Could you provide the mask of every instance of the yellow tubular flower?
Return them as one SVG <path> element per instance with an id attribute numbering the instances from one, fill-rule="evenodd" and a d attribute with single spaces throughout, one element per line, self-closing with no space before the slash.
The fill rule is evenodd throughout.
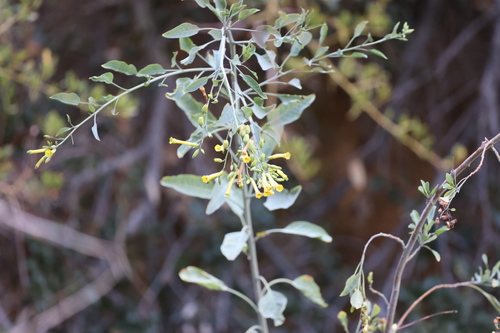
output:
<path id="1" fill-rule="evenodd" d="M 264 196 L 269 196 L 274 194 L 273 187 L 269 185 L 266 179 L 266 174 L 264 174 L 261 179 L 262 184 L 264 191 Z"/>
<path id="2" fill-rule="evenodd" d="M 200 147 L 199 146 L 199 144 L 191 142 L 180 140 L 170 137 L 169 142 L 171 144 L 179 144 L 186 145 L 196 148 Z"/>
<path id="3" fill-rule="evenodd" d="M 36 169 L 45 161 L 45 163 L 48 163 L 53 155 L 55 154 L 56 150 L 55 146 L 51 146 L 52 148 L 53 149 L 49 149 L 49 147 L 44 148 L 35 150 L 28 150 L 27 153 L 32 154 L 40 153 L 44 153 L 44 154 L 39 160 L 35 166 L 35 170 Z"/>
<path id="4" fill-rule="evenodd" d="M 229 197 L 230 196 L 230 192 L 233 184 L 236 178 L 236 175 L 234 175 L 230 180 L 227 187 L 225 194 L 225 197 Z"/>
<path id="5" fill-rule="evenodd" d="M 255 197 L 258 199 L 260 199 L 263 195 L 258 188 L 257 184 L 256 184 L 254 179 L 252 177 L 251 179 L 251 183 L 254 189 L 255 193 Z"/>
<path id="6" fill-rule="evenodd" d="M 277 169 L 279 170 L 276 170 L 276 171 L 284 180 L 288 180 L 288 176 L 281 170 Z"/>
<path id="7" fill-rule="evenodd" d="M 283 185 L 279 184 L 274 180 L 270 174 L 267 174 L 269 182 L 272 186 L 275 189 L 279 192 L 283 191 L 284 188 Z"/>
<path id="8" fill-rule="evenodd" d="M 221 145 L 218 144 L 214 147 L 215 151 L 220 152 L 224 152 L 224 147 Z"/>
<path id="9" fill-rule="evenodd" d="M 269 160 L 279 158 L 284 158 L 288 160 L 291 158 L 291 154 L 289 152 L 285 152 L 287 153 L 275 154 L 268 157 Z"/>
<path id="10" fill-rule="evenodd" d="M 222 175 L 223 173 L 223 171 L 222 171 L 208 175 L 202 176 L 202 178 L 203 182 L 207 183 L 216 178 Z"/>
<path id="11" fill-rule="evenodd" d="M 242 161 L 246 164 L 250 162 L 251 161 L 251 157 L 246 154 L 246 152 L 244 152 L 242 156 Z"/>

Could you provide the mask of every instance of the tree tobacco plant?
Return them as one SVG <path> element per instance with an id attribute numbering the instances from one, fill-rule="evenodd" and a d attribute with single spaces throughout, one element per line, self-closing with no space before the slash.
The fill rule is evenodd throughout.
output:
<path id="1" fill-rule="evenodd" d="M 314 94 L 307 95 L 267 92 L 266 86 L 273 84 L 300 90 L 301 84 L 297 74 L 301 72 L 326 73 L 331 70 L 324 59 L 343 57 L 366 58 L 369 53 L 386 59 L 382 52 L 373 48 L 377 44 L 393 39 L 404 40 L 412 31 L 405 22 L 400 31 L 398 22 L 391 33 L 375 41 L 371 35 L 361 36 L 367 25 L 366 20 L 357 25 L 351 39 L 345 47 L 332 52 L 324 43 L 328 33 L 328 24 L 312 24 L 310 12 L 288 13 L 280 12 L 273 25 L 263 25 L 248 30 L 242 22 L 260 10 L 246 7 L 242 0 L 229 5 L 223 0 L 195 0 L 199 6 L 212 12 L 220 22 L 219 26 L 201 28 L 194 24 L 186 22 L 164 33 L 162 37 L 179 40 L 180 53 L 174 52 L 168 70 L 159 64 L 151 64 L 139 70 L 133 65 L 117 60 L 108 61 L 102 67 L 108 71 L 89 80 L 113 86 L 119 90 L 119 94 L 90 97 L 84 101 L 75 93 L 58 93 L 50 98 L 72 106 L 88 105 L 88 117 L 74 125 L 68 115 L 68 126 L 61 128 L 55 136 L 47 136 L 49 141 L 41 148 L 27 152 L 43 154 L 35 167 L 49 162 L 64 143 L 85 123 L 92 122 L 91 133 L 99 142 L 98 117 L 103 110 L 109 110 L 115 115 L 118 101 L 130 93 L 152 84 L 165 87 L 167 78 L 177 77 L 175 90 L 166 92 L 166 98 L 172 99 L 184 113 L 195 129 L 188 138 L 169 138 L 169 144 L 178 145 L 177 154 L 180 159 L 191 152 L 193 158 L 212 148 L 219 155 L 213 160 L 219 171 L 200 176 L 187 174 L 163 177 L 160 184 L 187 195 L 209 200 L 205 214 L 212 214 L 226 203 L 241 222 L 234 231 L 225 235 L 220 248 L 223 255 L 230 261 L 234 260 L 243 252 L 249 262 L 254 291 L 254 295 L 246 295 L 227 286 L 223 281 L 199 268 L 191 266 L 181 269 L 179 276 L 184 281 L 197 284 L 209 289 L 229 292 L 242 299 L 256 312 L 256 322 L 246 332 L 269 332 L 267 319 L 271 319 L 275 326 L 283 325 L 287 296 L 273 289 L 276 284 L 290 284 L 310 300 L 321 307 L 327 306 L 312 276 L 302 275 L 293 280 L 282 278 L 269 281 L 260 275 L 256 247 L 259 239 L 277 233 L 299 235 L 328 242 L 332 239 L 321 226 L 305 221 L 295 221 L 284 227 L 255 232 L 250 207 L 251 200 L 265 200 L 264 206 L 271 211 L 292 206 L 301 191 L 301 186 L 287 189 L 288 174 L 274 160 L 294 158 L 290 153 L 274 153 L 286 125 L 296 121 L 315 98 Z M 342 295 L 350 295 L 352 309 L 362 310 L 356 332 L 372 332 L 378 330 L 394 332 L 398 329 L 394 316 L 398 293 L 393 293 L 387 304 L 388 319 L 378 317 L 381 308 L 367 299 L 364 283 L 369 282 L 371 291 L 372 273 L 366 279 L 362 270 L 366 248 L 360 264 L 348 281 Z M 440 228 L 433 231 L 435 207 L 422 214 L 412 213 L 411 235 L 408 245 L 393 235 L 380 234 L 373 237 L 384 236 L 395 239 L 402 244 L 407 254 L 404 263 L 413 257 L 420 248 L 429 248 L 438 260 L 440 255 L 426 245 L 447 229 Z M 460 187 L 446 179 L 451 195 L 439 197 L 443 202 L 439 221 L 452 224 L 449 203 Z M 143 78 L 143 82 L 130 88 L 124 88 L 113 82 L 116 73 Z M 498 263 L 493 270 L 480 271 L 474 281 L 498 281 Z M 424 182 L 422 188 L 433 208 L 444 187 L 431 191 Z M 205 32 L 210 40 L 198 46 L 190 37 Z M 348 332 L 346 313 L 340 312 L 339 319 Z M 394 290 L 398 290 L 401 277 L 396 275 Z M 318 40 L 314 47 L 309 47 L 315 36 Z M 261 73 L 272 73 L 264 80 Z M 275 105 L 267 100 L 277 100 Z M 396 272 L 401 273 L 404 266 Z"/>

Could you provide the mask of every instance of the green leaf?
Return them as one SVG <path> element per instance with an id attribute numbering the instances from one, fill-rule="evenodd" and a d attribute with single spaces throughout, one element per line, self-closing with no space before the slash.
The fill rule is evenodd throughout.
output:
<path id="1" fill-rule="evenodd" d="M 451 174 L 447 173 L 446 174 L 446 180 L 450 185 L 454 185 L 455 183 L 454 179 Z"/>
<path id="2" fill-rule="evenodd" d="M 388 59 L 383 52 L 380 51 L 376 49 L 371 49 L 367 51 L 382 58 L 386 60 L 388 60 Z"/>
<path id="3" fill-rule="evenodd" d="M 255 55 L 259 64 L 263 71 L 266 71 L 277 66 L 275 62 L 276 54 L 272 51 L 267 51 L 265 54 L 261 55 L 257 53 L 255 53 Z"/>
<path id="4" fill-rule="evenodd" d="M 325 23 L 323 23 L 321 27 L 320 32 L 319 44 L 323 44 L 324 40 L 325 41 L 328 31 L 328 25 Z"/>
<path id="5" fill-rule="evenodd" d="M 93 76 L 89 78 L 91 80 L 95 82 L 102 82 L 108 84 L 109 84 L 113 83 L 113 79 L 114 77 L 112 73 L 107 72 L 99 76 Z"/>
<path id="6" fill-rule="evenodd" d="M 313 277 L 309 275 L 302 275 L 293 280 L 293 286 L 297 289 L 302 292 L 302 294 L 313 302 L 321 307 L 327 307 L 328 305 L 324 300 L 321 294 L 319 286 L 315 282 Z"/>
<path id="7" fill-rule="evenodd" d="M 369 57 L 365 54 L 360 52 L 354 52 L 351 54 L 347 55 L 347 57 L 360 58 L 367 58 Z"/>
<path id="8" fill-rule="evenodd" d="M 247 241 L 249 237 L 249 232 L 245 226 L 242 231 L 236 232 L 227 233 L 224 237 L 223 241 L 220 247 L 221 252 L 225 256 L 227 260 L 232 261 L 236 259 L 236 258 L 242 251 L 247 245 Z"/>
<path id="9" fill-rule="evenodd" d="M 56 133 L 55 137 L 58 137 L 63 134 L 71 130 L 73 128 L 69 127 L 62 127 L 62 129 L 61 127 L 57 133 Z"/>
<path id="10" fill-rule="evenodd" d="M 268 99 L 267 98 L 266 94 L 265 96 L 261 88 L 257 82 L 249 75 L 240 75 L 243 79 L 261 98 L 266 99 Z"/>
<path id="11" fill-rule="evenodd" d="M 284 125 L 289 124 L 293 122 L 299 118 L 304 110 L 311 105 L 315 98 L 314 94 L 306 96 L 296 96 L 300 99 L 294 101 L 287 104 L 282 103 L 268 114 L 268 118 L 272 125 Z"/>
<path id="12" fill-rule="evenodd" d="M 209 0 L 195 0 L 198 5 L 202 8 L 206 8 L 210 3 Z"/>
<path id="13" fill-rule="evenodd" d="M 135 66 L 130 64 L 130 65 L 122 61 L 112 60 L 102 65 L 102 67 L 108 69 L 128 75 L 133 75 L 137 74 L 137 70 Z"/>
<path id="14" fill-rule="evenodd" d="M 98 130 L 96 120 L 96 116 L 94 116 L 94 124 L 91 129 L 92 132 L 94 136 L 97 141 L 101 141 L 100 140 L 98 133 Z"/>
<path id="15" fill-rule="evenodd" d="M 345 332 L 349 333 L 348 326 L 348 320 L 347 313 L 344 311 L 340 311 L 337 316 L 337 318 L 340 322 Z"/>
<path id="16" fill-rule="evenodd" d="M 332 237 L 321 227 L 315 224 L 309 222 L 303 221 L 297 221 L 293 222 L 284 228 L 266 230 L 266 234 L 275 233 L 281 233 L 297 235 L 313 238 L 319 239 L 325 242 L 329 243 L 332 241 Z"/>
<path id="17" fill-rule="evenodd" d="M 238 21 L 242 20 L 260 11 L 260 10 L 256 8 L 251 8 L 253 9 L 246 9 L 241 11 L 238 15 Z"/>
<path id="18" fill-rule="evenodd" d="M 151 76 L 155 75 L 159 75 L 163 74 L 167 72 L 167 70 L 163 68 L 160 64 L 150 64 L 140 70 L 136 75 L 139 77 Z"/>
<path id="19" fill-rule="evenodd" d="M 413 210 L 410 215 L 410 216 L 412 220 L 416 225 L 420 219 L 420 214 L 417 212 L 419 211 Z"/>
<path id="20" fill-rule="evenodd" d="M 243 193 L 242 189 L 233 187 L 231 193 L 229 197 L 225 197 L 225 193 L 228 185 L 227 173 L 222 173 L 224 174 L 220 177 L 221 181 L 221 184 L 216 183 L 213 188 L 210 201 L 207 206 L 206 213 L 208 216 L 217 210 L 226 202 L 235 215 L 242 217 L 244 204 L 243 197 Z"/>
<path id="21" fill-rule="evenodd" d="M 271 34 L 277 37 L 281 37 L 279 31 L 272 27 L 268 25 L 257 26 L 256 30 L 252 31 L 252 38 L 258 46 L 264 49 L 266 48 L 266 43 L 269 38 Z"/>
<path id="22" fill-rule="evenodd" d="M 185 174 L 173 176 L 167 176 L 163 177 L 160 183 L 163 186 L 171 188 L 183 194 L 194 197 L 205 199 L 210 199 L 212 191 L 213 185 L 212 183 L 204 183 L 201 176 Z"/>
<path id="23" fill-rule="evenodd" d="M 289 191 L 285 189 L 281 192 L 276 192 L 273 196 L 268 196 L 266 201 L 264 205 L 268 210 L 272 211 L 278 209 L 286 209 L 293 205 L 293 204 L 297 198 L 301 191 L 302 187 L 299 185 Z"/>
<path id="24" fill-rule="evenodd" d="M 193 283 L 197 284 L 211 290 L 217 290 L 224 291 L 228 290 L 228 288 L 223 281 L 206 272 L 199 268 L 192 266 L 188 266 L 180 271 L 179 274 L 180 279 L 186 282 Z"/>
<path id="25" fill-rule="evenodd" d="M 50 99 L 53 99 L 69 105 L 74 105 L 76 106 L 80 104 L 80 100 L 79 96 L 75 93 L 58 93 L 50 97 Z"/>
<path id="26" fill-rule="evenodd" d="M 364 301 L 363 296 L 360 290 L 359 289 L 355 289 L 353 294 L 351 296 L 350 300 L 351 306 L 355 308 L 356 309 L 360 309 L 362 306 Z"/>
<path id="27" fill-rule="evenodd" d="M 197 26 L 193 24 L 185 22 L 161 35 L 166 38 L 180 38 L 187 37 L 195 35 L 199 32 L 200 28 Z"/>
<path id="28" fill-rule="evenodd" d="M 356 27 L 354 31 L 354 33 L 352 39 L 356 38 L 356 37 L 360 36 L 363 31 L 368 23 L 368 21 L 361 21 Z"/>
<path id="29" fill-rule="evenodd" d="M 355 274 L 351 276 L 346 280 L 345 286 L 343 290 L 339 296 L 341 297 L 349 294 L 356 288 L 358 281 L 358 276 L 359 275 Z"/>
<path id="30" fill-rule="evenodd" d="M 312 35 L 310 32 L 306 31 L 302 31 L 298 36 L 298 40 L 302 47 L 306 46 L 312 39 Z"/>
<path id="31" fill-rule="evenodd" d="M 300 90 L 302 89 L 301 83 L 299 79 L 298 78 L 294 78 L 288 82 L 288 84 Z"/>
<path id="32" fill-rule="evenodd" d="M 208 33 L 213 39 L 217 41 L 222 39 L 222 34 L 221 30 L 217 29 L 213 29 L 208 32 Z"/>
<path id="33" fill-rule="evenodd" d="M 274 326 L 278 326 L 282 325 L 285 319 L 283 315 L 283 311 L 285 310 L 287 303 L 287 299 L 282 293 L 272 290 L 268 290 L 268 292 L 260 299 L 258 303 L 258 307 L 260 312 L 264 318 L 273 319 L 274 323 Z"/>
<path id="34" fill-rule="evenodd" d="M 207 82 L 209 78 L 210 77 L 203 77 L 192 81 L 190 84 L 185 87 L 183 91 L 186 93 L 188 92 L 192 92 L 197 90 L 202 86 L 204 86 Z"/>
<path id="35" fill-rule="evenodd" d="M 469 287 L 475 289 L 485 296 L 487 300 L 491 303 L 495 310 L 500 313 L 500 303 L 496 297 L 486 292 L 479 287 L 475 285 L 466 285 Z"/>
<path id="36" fill-rule="evenodd" d="M 440 262 L 441 258 L 440 254 L 436 251 L 427 246 L 424 245 L 423 247 L 427 248 L 434 256 L 437 262 Z"/>

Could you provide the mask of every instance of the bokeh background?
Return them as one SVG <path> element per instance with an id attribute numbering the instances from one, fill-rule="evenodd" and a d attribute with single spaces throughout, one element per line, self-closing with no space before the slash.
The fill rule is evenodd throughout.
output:
<path id="1" fill-rule="evenodd" d="M 74 144 L 63 145 L 51 162 L 33 170 L 38 157 L 25 152 L 45 144 L 44 134 L 53 135 L 66 124 L 66 114 L 76 123 L 88 114 L 88 109 L 67 106 L 47 98 L 58 92 L 77 92 L 81 97 L 113 93 L 113 89 L 87 80 L 104 72 L 100 65 L 115 58 L 140 67 L 157 62 L 168 68 L 171 54 L 178 48 L 177 42 L 161 38 L 162 33 L 187 20 L 206 27 L 218 24 L 211 12 L 199 8 L 194 1 L 114 0 L 0 0 L 0 332 L 243 332 L 256 321 L 248 305 L 226 293 L 211 291 L 179 281 L 177 271 L 188 265 L 198 266 L 247 294 L 252 295 L 248 263 L 243 256 L 228 263 L 218 250 L 225 233 L 237 230 L 239 223 L 228 209 L 206 217 L 204 212 L 207 201 L 189 198 L 158 186 L 162 176 L 186 173 L 205 174 L 215 168 L 209 155 L 177 160 L 175 148 L 167 144 L 169 136 L 186 138 L 193 130 L 181 111 L 163 95 L 172 88 L 147 87 L 120 100 L 116 117 L 105 113 L 98 118 L 101 142 L 94 140 L 89 126 L 83 126 L 74 137 Z M 383 231 L 407 238 L 410 211 L 424 206 L 426 200 L 417 190 L 421 178 L 436 185 L 448 170 L 457 165 L 484 140 L 500 132 L 499 112 L 500 36 L 500 0 L 285 0 L 247 2 L 263 9 L 248 25 L 263 24 L 279 11 L 296 12 L 302 7 L 315 12 L 314 20 L 328 22 L 331 33 L 326 42 L 334 49 L 345 46 L 358 21 L 370 20 L 367 30 L 377 39 L 390 32 L 396 22 L 407 22 L 416 29 L 407 42 L 390 41 L 379 47 L 389 58 L 335 60 L 336 73 L 301 76 L 303 92 L 316 94 L 317 99 L 298 122 L 286 128 L 282 150 L 291 151 L 293 158 L 284 165 L 292 179 L 289 183 L 303 185 L 303 191 L 296 204 L 288 210 L 271 213 L 254 203 L 255 230 L 284 226 L 293 221 L 306 220 L 323 226 L 334 238 L 330 244 L 299 237 L 277 235 L 260 240 L 258 246 L 261 273 L 269 280 L 279 277 L 294 278 L 302 274 L 313 274 L 330 306 L 321 310 L 289 287 L 282 289 L 289 298 L 285 324 L 272 332 L 341 332 L 336 317 L 340 309 L 348 310 L 348 298 L 337 297 L 360 258 L 364 244 L 370 236 Z M 430 252 L 423 251 L 405 273 L 399 315 L 418 297 L 435 284 L 469 280 L 481 262 L 481 254 L 489 254 L 491 267 L 500 257 L 499 161 L 489 152 L 481 171 L 469 180 L 455 200 L 457 225 L 431 245 L 443 256 L 438 264 Z M 456 309 L 459 313 L 438 316 L 412 327 L 405 332 L 492 332 L 495 310 L 474 290 L 439 290 L 415 310 L 410 321 L 437 312 Z M 393 242 L 376 242 L 370 247 L 365 270 L 374 272 L 376 289 L 388 293 L 399 249 Z M 116 75 L 119 84 L 130 87 L 140 81 Z"/>

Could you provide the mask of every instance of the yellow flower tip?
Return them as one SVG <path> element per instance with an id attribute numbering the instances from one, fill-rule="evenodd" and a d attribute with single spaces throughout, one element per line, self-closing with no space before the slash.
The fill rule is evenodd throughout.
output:
<path id="1" fill-rule="evenodd" d="M 186 145 L 196 148 L 200 147 L 199 146 L 199 144 L 191 142 L 180 140 L 176 139 L 172 137 L 170 137 L 169 142 L 169 144 L 179 144 Z"/>
<path id="2" fill-rule="evenodd" d="M 284 158 L 288 160 L 291 158 L 291 154 L 288 152 L 285 153 L 275 154 L 268 157 L 268 159 L 272 160 L 270 159 Z"/>
<path id="3" fill-rule="evenodd" d="M 287 181 L 288 180 L 288 176 L 282 171 L 278 169 L 277 171 L 276 169 L 276 171 L 283 179 Z"/>
<path id="4" fill-rule="evenodd" d="M 221 145 L 218 144 L 214 147 L 215 151 L 219 152 L 223 152 L 224 151 L 224 147 Z"/>
<path id="5" fill-rule="evenodd" d="M 259 199 L 264 195 L 259 191 L 260 192 L 256 192 L 255 195 L 256 198 Z"/>
<path id="6" fill-rule="evenodd" d="M 222 175 L 223 173 L 223 171 L 222 171 L 208 175 L 206 175 L 202 176 L 202 181 L 206 183 L 207 183 L 216 178 Z"/>
<path id="7" fill-rule="evenodd" d="M 271 189 L 269 190 L 268 190 L 264 192 L 264 196 L 270 196 L 275 194 L 273 190 Z"/>
<path id="8" fill-rule="evenodd" d="M 247 156 L 244 156 L 242 160 L 244 163 L 249 163 L 251 161 L 251 157 Z"/>
<path id="9" fill-rule="evenodd" d="M 28 150 L 27 153 L 30 154 L 43 153 L 47 150 L 45 149 L 37 149 L 35 150 Z"/>
<path id="10" fill-rule="evenodd" d="M 278 184 L 275 189 L 279 192 L 283 191 L 284 187 L 282 186 L 284 185 Z"/>
<path id="11" fill-rule="evenodd" d="M 46 157 L 50 157 L 54 155 L 56 151 L 56 149 L 51 149 L 53 150 L 45 150 L 45 155 Z"/>

